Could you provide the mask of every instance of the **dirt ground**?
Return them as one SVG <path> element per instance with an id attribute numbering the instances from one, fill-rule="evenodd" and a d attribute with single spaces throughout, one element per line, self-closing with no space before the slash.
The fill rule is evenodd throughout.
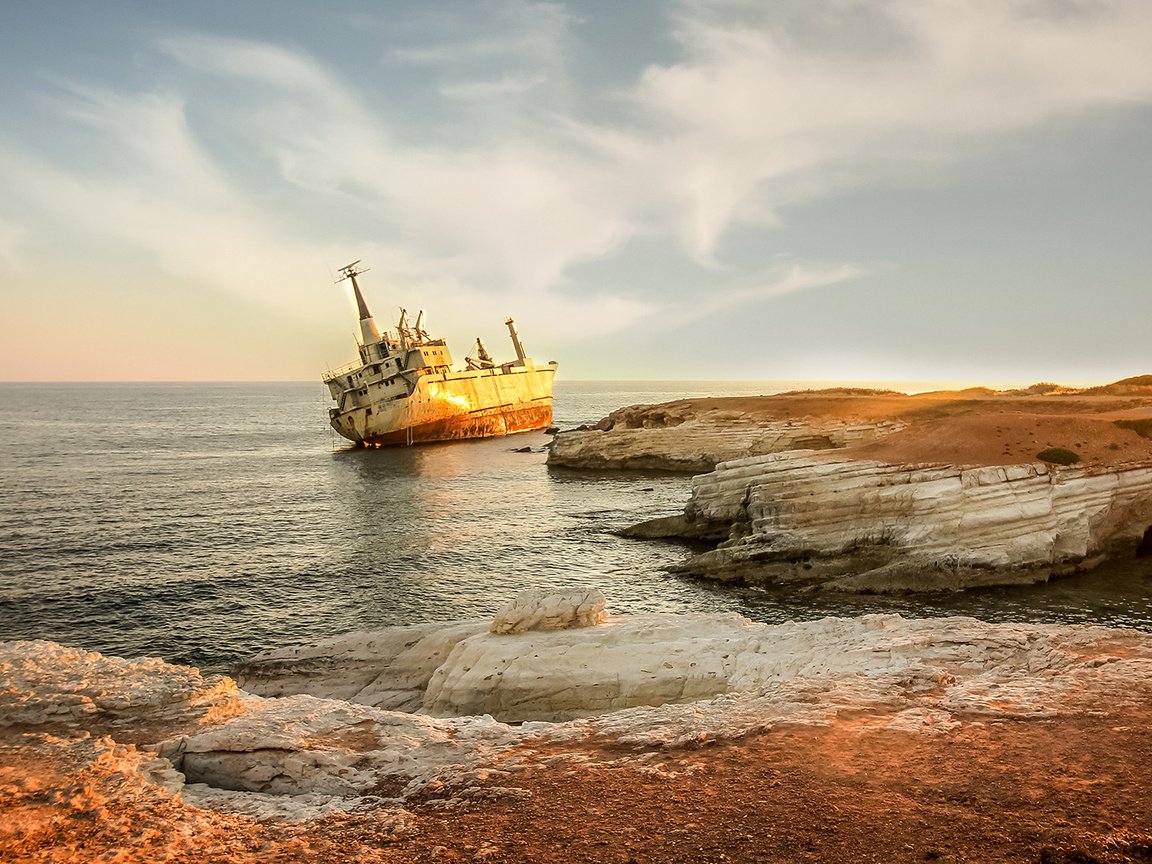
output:
<path id="1" fill-rule="evenodd" d="M 616 412 L 621 421 L 639 425 L 647 413 L 683 419 L 711 413 L 756 420 L 808 419 L 873 421 L 883 419 L 904 422 L 908 427 L 877 442 L 841 451 L 844 455 L 896 463 L 907 462 L 995 465 L 1035 461 L 1038 453 L 1050 448 L 1063 448 L 1077 454 L 1080 466 L 1107 466 L 1152 459 L 1152 376 L 1145 376 L 1082 391 L 1062 390 L 1047 394 L 1000 392 L 979 388 L 908 395 L 883 391 L 828 390 L 753 397 L 723 397 L 682 400 L 658 406 L 639 406 Z"/>
<path id="2" fill-rule="evenodd" d="M 1091 862 L 1152 861 L 1152 731 L 1146 718 L 1124 717 L 1121 725 L 1109 717 L 974 724 L 954 740 L 895 731 L 859 731 L 850 721 L 830 728 L 781 729 L 744 740 L 671 756 L 642 773 L 634 767 L 543 767 L 516 777 L 513 785 L 529 789 L 533 797 L 515 803 L 474 805 L 444 818 L 422 813 L 420 838 L 400 845 L 405 861 L 701 862 Z"/>
<path id="3" fill-rule="evenodd" d="M 399 821 L 392 810 L 326 817 L 294 826 L 193 809 L 177 799 L 117 778 L 114 763 L 77 770 L 38 755 L 15 760 L 0 758 L 0 861 L 233 862 L 526 862 L 652 864 L 656 862 L 1033 862 L 1037 864 L 1152 863 L 1152 708 L 1113 714 L 1100 705 L 1097 710 L 1049 719 L 966 721 L 963 729 L 946 736 L 886 730 L 875 715 L 842 716 L 833 727 L 781 727 L 734 742 L 655 754 L 649 761 L 620 760 L 637 753 L 604 744 L 528 752 L 520 770 L 493 773 L 471 796 L 418 803 Z"/>

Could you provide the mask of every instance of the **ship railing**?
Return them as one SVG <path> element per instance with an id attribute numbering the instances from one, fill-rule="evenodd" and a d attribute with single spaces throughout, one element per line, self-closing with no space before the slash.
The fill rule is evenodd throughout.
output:
<path id="1" fill-rule="evenodd" d="M 355 361 L 337 369 L 325 372 L 322 376 L 322 382 L 326 384 L 335 379 L 346 376 L 361 369 L 363 365 L 360 361 Z"/>

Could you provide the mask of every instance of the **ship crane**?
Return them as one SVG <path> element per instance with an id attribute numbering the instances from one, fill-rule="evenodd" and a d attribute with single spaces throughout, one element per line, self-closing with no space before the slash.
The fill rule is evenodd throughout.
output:
<path id="1" fill-rule="evenodd" d="M 491 356 L 483 344 L 479 336 L 476 340 L 476 359 L 469 357 L 465 358 L 469 369 L 489 369 L 494 368 L 495 364 Z"/>

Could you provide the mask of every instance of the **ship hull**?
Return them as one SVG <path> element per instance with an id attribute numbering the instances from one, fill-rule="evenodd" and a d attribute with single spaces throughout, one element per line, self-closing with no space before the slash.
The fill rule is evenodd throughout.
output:
<path id="1" fill-rule="evenodd" d="M 552 420 L 552 406 L 550 400 L 548 404 L 519 406 L 447 417 L 381 435 L 371 436 L 362 442 L 365 446 L 380 447 L 504 436 L 509 434 L 540 429 L 549 425 Z"/>
<path id="2" fill-rule="evenodd" d="M 379 397 L 364 399 L 349 411 L 332 411 L 332 427 L 345 438 L 367 447 L 401 446 L 422 443 L 502 436 L 546 427 L 552 422 L 552 383 L 555 365 L 537 367 L 533 365 L 500 369 L 421 375 L 416 381 L 411 394 L 403 398 L 388 397 L 386 387 Z"/>

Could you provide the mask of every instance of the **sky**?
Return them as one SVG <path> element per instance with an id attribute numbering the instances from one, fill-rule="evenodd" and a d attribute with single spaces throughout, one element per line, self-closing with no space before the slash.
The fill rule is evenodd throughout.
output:
<path id="1" fill-rule="evenodd" d="M 400 307 L 426 310 L 427 330 L 446 337 L 459 362 L 479 335 L 499 361 L 511 355 L 502 321 L 513 315 L 530 356 L 557 361 L 565 379 L 938 380 L 973 383 L 1100 382 L 1152 371 L 1152 62 L 1152 4 L 1144 0 L 588 0 L 582 2 L 339 0 L 0 2 L 0 380 L 311 380 L 355 357 L 356 306 L 335 271 L 361 258 L 361 286 L 380 325 L 392 326 Z"/>

